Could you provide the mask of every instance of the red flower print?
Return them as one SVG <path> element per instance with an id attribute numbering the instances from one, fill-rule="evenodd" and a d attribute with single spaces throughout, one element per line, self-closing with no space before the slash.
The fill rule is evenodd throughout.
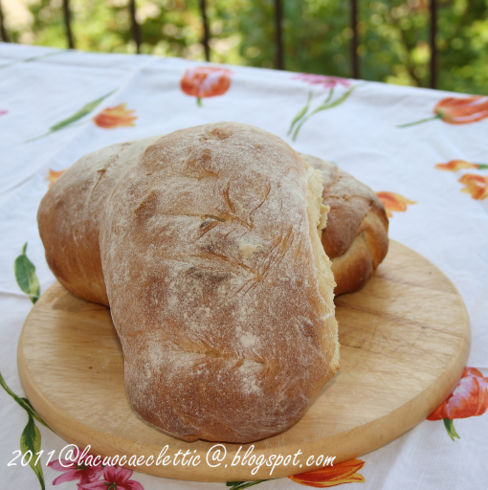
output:
<path id="1" fill-rule="evenodd" d="M 365 462 L 361 460 L 353 459 L 347 461 L 308 472 L 295 475 L 288 477 L 292 480 L 303 485 L 319 488 L 324 488 L 338 485 L 346 483 L 363 482 L 365 481 L 363 476 L 357 472 L 362 468 Z"/>
<path id="2" fill-rule="evenodd" d="M 132 114 L 136 111 L 126 109 L 126 104 L 121 104 L 117 106 L 106 108 L 96 116 L 93 119 L 94 123 L 101 128 L 110 129 L 121 127 L 131 127 L 135 126 L 134 121 L 138 118 Z"/>
<path id="3" fill-rule="evenodd" d="M 78 490 L 144 490 L 144 487 L 139 482 L 130 479 L 134 471 L 116 466 L 107 466 L 103 468 L 103 480 L 89 482 L 80 485 Z"/>
<path id="4" fill-rule="evenodd" d="M 0 110 L 0 116 L 3 115 L 7 114 L 9 112 L 5 110 Z"/>
<path id="5" fill-rule="evenodd" d="M 83 456 L 83 453 L 74 461 L 63 459 L 54 460 L 47 465 L 55 470 L 63 472 L 64 473 L 53 480 L 53 485 L 57 485 L 68 481 L 79 480 L 80 485 L 97 480 L 102 472 L 102 465 L 85 465 L 84 460 L 88 455 Z"/>
<path id="6" fill-rule="evenodd" d="M 56 171 L 51 169 L 49 169 L 49 173 L 47 177 L 46 178 L 49 182 L 49 188 L 53 187 L 52 186 L 59 178 L 65 171 L 65 170 Z"/>
<path id="7" fill-rule="evenodd" d="M 412 201 L 397 193 L 385 191 L 381 191 L 376 193 L 378 197 L 384 206 L 386 210 L 388 217 L 392 217 L 392 212 L 403 212 L 407 210 L 407 206 L 412 204 L 416 204 L 416 202 Z"/>
<path id="8" fill-rule="evenodd" d="M 484 376 L 478 369 L 470 367 L 465 367 L 461 378 L 457 383 L 451 393 L 444 402 L 427 417 L 428 420 L 439 420 L 443 419 L 448 433 L 453 440 L 459 437 L 454 428 L 452 420 L 456 418 L 465 418 L 484 414 L 488 408 L 488 378 Z"/>
<path id="9" fill-rule="evenodd" d="M 300 73 L 293 77 L 293 78 L 301 80 L 313 85 L 321 85 L 326 88 L 331 88 L 341 85 L 345 87 L 349 87 L 352 83 L 348 80 L 343 78 L 330 76 L 311 74 L 304 73 Z"/>
<path id="10" fill-rule="evenodd" d="M 435 115 L 421 120 L 409 123 L 403 124 L 396 126 L 401 128 L 415 125 L 436 119 L 440 119 L 446 123 L 458 125 L 476 122 L 488 117 L 488 97 L 484 96 L 472 96 L 463 98 L 455 97 L 448 97 L 441 100 L 436 104 L 433 110 Z"/>
<path id="11" fill-rule="evenodd" d="M 187 69 L 180 83 L 182 91 L 186 94 L 197 98 L 197 103 L 200 107 L 202 98 L 218 96 L 225 94 L 231 86 L 231 77 L 232 72 L 228 69 L 219 67 L 213 67 L 201 66 Z"/>
<path id="12" fill-rule="evenodd" d="M 488 197 L 488 177 L 475 174 L 465 174 L 457 180 L 465 186 L 461 191 L 471 194 L 471 197 L 476 200 L 482 200 Z"/>
<path id="13" fill-rule="evenodd" d="M 446 163 L 440 163 L 435 165 L 435 169 L 450 171 L 456 171 L 461 169 L 472 168 L 484 168 L 484 164 L 472 163 L 464 160 L 458 159 L 456 160 L 452 160 Z M 488 165 L 485 166 L 488 168 Z"/>

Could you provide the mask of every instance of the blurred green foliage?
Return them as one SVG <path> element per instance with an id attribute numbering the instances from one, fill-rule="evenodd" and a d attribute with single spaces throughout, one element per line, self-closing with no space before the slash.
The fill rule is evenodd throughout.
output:
<path id="1" fill-rule="evenodd" d="M 429 85 L 429 0 L 372 0 L 359 2 L 360 70 L 363 79 L 421 86 Z M 351 75 L 351 51 L 350 2 L 343 0 L 283 0 L 284 18 L 285 69 L 346 77 Z M 488 0 L 438 0 L 438 88 L 469 93 L 488 93 Z M 274 67 L 276 55 L 273 0 L 207 0 L 211 39 L 211 58 L 212 62 L 268 67 Z M 137 0 L 137 17 L 141 31 L 143 53 L 203 60 L 201 13 L 198 0 Z M 135 53 L 127 0 L 70 0 L 76 49 Z M 30 20 L 17 27 L 6 15 L 6 23 L 11 39 L 16 42 L 63 47 L 67 44 L 60 0 L 23 0 Z"/>

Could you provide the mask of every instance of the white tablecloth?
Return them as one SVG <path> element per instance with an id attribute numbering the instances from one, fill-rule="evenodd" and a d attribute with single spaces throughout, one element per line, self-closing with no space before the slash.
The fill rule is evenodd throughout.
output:
<path id="1" fill-rule="evenodd" d="M 457 388 L 456 399 L 467 400 L 468 412 L 484 412 L 488 405 L 488 133 L 488 99 L 430 90 L 324 77 L 303 77 L 293 73 L 240 67 L 219 67 L 178 59 L 89 53 L 0 44 L 0 221 L 2 244 L 0 251 L 0 314 L 0 371 L 6 383 L 0 392 L 2 429 L 0 479 L 3 488 L 21 489 L 41 488 L 35 472 L 14 459 L 24 427 L 29 424 L 22 444 L 38 444 L 47 453 L 55 450 L 54 461 L 66 442 L 35 419 L 29 421 L 27 412 L 13 395 L 24 396 L 16 368 L 16 346 L 23 322 L 32 305 L 29 295 L 35 295 L 35 283 L 21 290 L 14 274 L 14 262 L 27 241 L 26 255 L 35 268 L 42 294 L 54 279 L 47 266 L 36 223 L 36 209 L 51 180 L 83 154 L 109 144 L 159 134 L 202 123 L 227 120 L 248 123 L 270 131 L 285 139 L 297 150 L 331 160 L 376 190 L 391 210 L 390 236 L 427 257 L 451 279 L 464 299 L 471 320 L 472 344 L 468 365 L 474 368 Z M 324 485 L 338 484 L 367 489 L 487 489 L 488 415 L 454 419 L 459 439 L 450 439 L 442 420 L 425 421 L 395 441 L 345 467 L 337 466 L 335 476 L 325 472 L 320 478 Z M 36 468 L 48 488 L 106 488 L 115 481 L 118 488 L 144 489 L 181 488 L 226 488 L 224 483 L 203 483 L 168 480 L 112 467 L 89 477 L 48 462 L 43 456 Z M 264 489 L 300 488 L 301 484 L 285 478 L 257 484 Z M 31 273 L 27 260 L 23 256 L 17 268 Z M 426 119 L 418 124 L 405 127 L 399 125 Z M 25 440 L 29 433 L 35 442 Z M 345 483 L 350 475 L 354 483 Z"/>

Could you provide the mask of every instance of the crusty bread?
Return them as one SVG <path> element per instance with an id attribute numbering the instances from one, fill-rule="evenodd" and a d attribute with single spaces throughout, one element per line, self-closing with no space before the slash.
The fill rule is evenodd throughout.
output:
<path id="1" fill-rule="evenodd" d="M 75 295 L 93 302 L 108 305 L 100 258 L 99 241 L 100 220 L 104 210 L 106 200 L 110 195 L 116 182 L 130 165 L 136 163 L 149 144 L 158 137 L 139 140 L 110 146 L 84 156 L 73 165 L 60 177 L 43 198 L 40 204 L 37 216 L 40 236 L 44 245 L 47 263 L 56 277 L 65 288 Z"/>
<path id="2" fill-rule="evenodd" d="M 100 218 L 104 211 L 105 203 L 118 179 L 133 165 L 137 163 L 148 146 L 155 142 L 159 137 L 152 137 L 135 141 L 113 145 L 93 152 L 81 158 L 56 182 L 42 200 L 38 213 L 39 232 L 45 248 L 47 262 L 58 280 L 72 293 L 87 300 L 108 305 L 100 258 L 99 243 Z M 371 189 L 331 163 L 309 155 L 302 155 L 308 164 L 321 171 L 324 183 L 323 194 L 323 203 L 330 207 L 326 227 L 322 233 L 322 242 L 327 254 L 332 261 L 332 268 L 337 286 L 334 291 L 336 295 L 357 290 L 364 285 L 386 254 L 388 247 L 388 220 L 384 207 Z"/>
<path id="3" fill-rule="evenodd" d="M 327 224 L 322 233 L 322 242 L 327 255 L 332 261 L 332 268 L 337 285 L 335 291 L 336 295 L 354 291 L 360 288 L 365 284 L 386 255 L 388 248 L 388 219 L 383 205 L 373 191 L 367 186 L 333 164 L 309 155 L 302 155 L 308 164 L 321 171 L 323 179 L 323 202 L 331 208 L 327 216 Z"/>
<path id="4" fill-rule="evenodd" d="M 213 441 L 250 442 L 281 432 L 297 421 L 338 367 L 338 344 L 333 302 L 334 279 L 319 237 L 321 191 L 320 173 L 311 169 L 288 145 L 274 135 L 245 125 L 227 123 L 188 128 L 163 137 L 147 148 L 140 160 L 120 179 L 106 204 L 100 238 L 102 264 L 112 316 L 123 350 L 126 388 L 133 407 L 146 420 L 174 436 L 187 440 L 200 438 Z"/>
<path id="5" fill-rule="evenodd" d="M 337 323 L 334 316 L 333 291 L 335 284 L 329 261 L 319 240 L 323 218 L 321 175 L 278 137 L 243 124 L 219 123 L 181 130 L 148 143 L 136 143 L 108 148 L 97 162 L 97 178 L 85 176 L 82 162 L 73 176 L 69 170 L 53 187 L 51 196 L 43 200 L 39 214 L 39 225 L 47 254 L 61 255 L 55 252 L 56 230 L 61 230 L 62 255 L 77 255 L 60 274 L 63 258 L 48 260 L 53 269 L 76 294 L 86 295 L 85 285 L 69 279 L 70 274 L 85 274 L 98 291 L 89 298 L 109 305 L 124 354 L 124 374 L 128 396 L 135 410 L 146 420 L 172 435 L 187 440 L 202 439 L 243 443 L 261 439 L 283 431 L 299 419 L 338 367 Z M 87 248 L 99 243 L 97 256 L 77 248 L 83 233 L 89 233 Z M 124 170 L 114 182 L 111 171 L 124 159 Z M 75 218 L 71 225 L 81 230 L 63 231 L 63 220 Z M 64 194 L 63 189 L 76 194 L 75 183 L 84 182 L 78 197 Z M 83 228 L 83 221 L 93 219 L 93 212 L 97 217 L 93 224 Z"/>
<path id="6" fill-rule="evenodd" d="M 337 285 L 335 294 L 352 291 L 363 285 L 386 254 L 388 221 L 383 207 L 372 190 L 332 164 L 307 155 L 299 155 L 277 137 L 243 124 L 221 123 L 192 128 L 167 135 L 110 146 L 81 158 L 56 182 L 42 200 L 38 213 L 39 228 L 49 266 L 62 284 L 76 296 L 110 306 L 124 353 L 126 387 L 132 404 L 145 420 L 180 438 L 247 442 L 278 433 L 297 421 L 338 366 L 337 328 L 333 313 L 333 281 L 328 253 Z"/>

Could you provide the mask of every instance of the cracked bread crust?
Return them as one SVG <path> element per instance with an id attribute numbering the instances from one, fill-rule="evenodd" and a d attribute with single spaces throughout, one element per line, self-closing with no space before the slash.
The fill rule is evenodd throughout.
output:
<path id="1" fill-rule="evenodd" d="M 102 264 L 112 316 L 123 349 L 125 382 L 130 401 L 141 417 L 172 435 L 187 440 L 201 439 L 245 443 L 280 433 L 299 420 L 338 367 L 338 343 L 333 301 L 334 279 L 317 230 L 321 219 L 321 178 L 281 138 L 243 124 L 219 123 L 184 129 L 161 138 L 147 148 L 139 161 L 119 180 L 106 204 L 101 226 L 100 245 Z"/>

